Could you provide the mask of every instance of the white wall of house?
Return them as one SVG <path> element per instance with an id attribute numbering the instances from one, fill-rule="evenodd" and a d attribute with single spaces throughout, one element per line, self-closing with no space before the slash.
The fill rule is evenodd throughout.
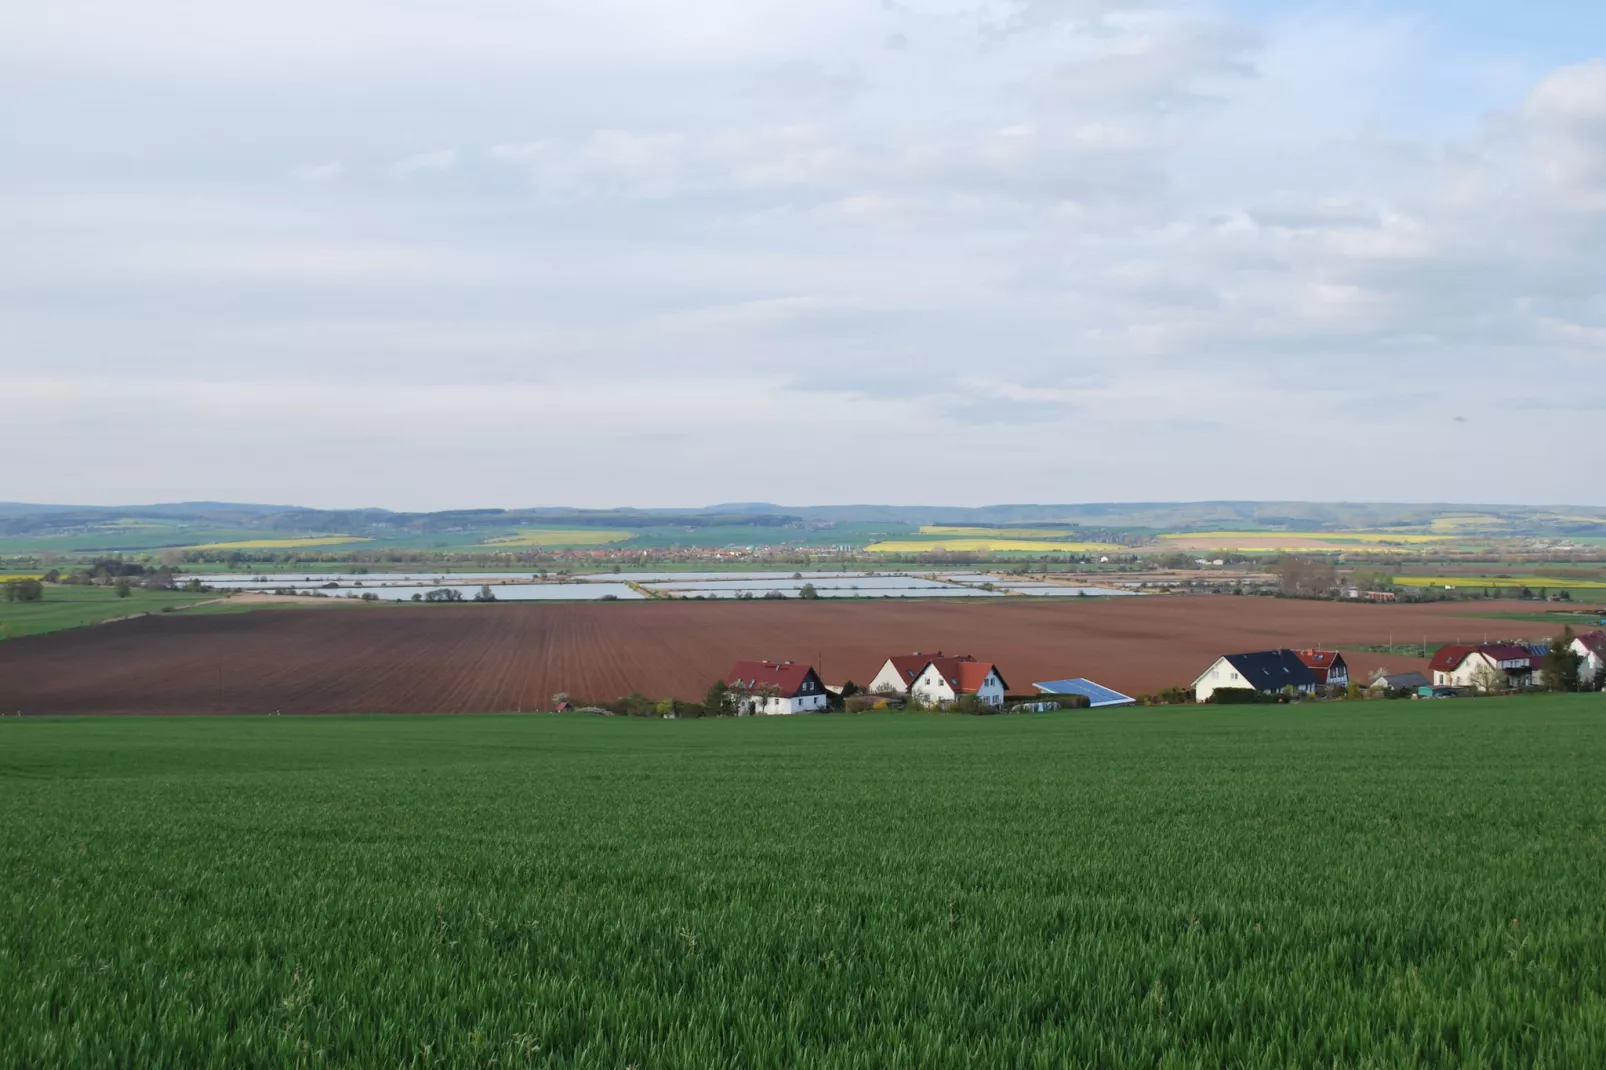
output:
<path id="1" fill-rule="evenodd" d="M 1333 666 L 1329 671 L 1327 678 L 1328 685 L 1343 688 L 1348 686 L 1349 678 L 1347 664 Z"/>
<path id="2" fill-rule="evenodd" d="M 1505 686 L 1510 687 L 1534 683 L 1542 675 L 1536 672 L 1530 677 L 1524 673 L 1514 680 L 1507 671 L 1517 667 L 1516 663 L 1504 664 L 1496 661 L 1488 655 L 1481 652 L 1473 652 L 1466 657 L 1453 671 L 1434 670 L 1434 684 L 1438 686 L 1450 686 L 1483 689 L 1482 685 L 1486 682 L 1491 670 L 1498 672 L 1505 682 Z"/>
<path id="3" fill-rule="evenodd" d="M 735 697 L 737 708 L 742 712 L 764 715 L 784 715 L 825 711 L 828 707 L 828 697 L 822 692 L 814 694 L 789 697 L 757 695 Z"/>
<path id="4" fill-rule="evenodd" d="M 911 686 L 910 691 L 926 705 L 946 705 L 955 702 L 958 696 L 954 688 L 935 666 L 928 664 Z M 987 705 L 995 707 L 1003 705 L 1005 692 L 1002 681 L 995 669 L 990 671 L 976 694 L 979 700 Z"/>
<path id="5" fill-rule="evenodd" d="M 978 697 L 984 704 L 995 707 L 1002 706 L 1005 699 L 1005 691 L 1002 680 L 995 671 L 990 671 L 982 686 L 977 693 Z"/>
<path id="6" fill-rule="evenodd" d="M 1193 683 L 1197 702 L 1205 704 L 1217 688 L 1247 688 L 1251 687 L 1225 657 L 1221 657 Z"/>
<path id="7" fill-rule="evenodd" d="M 956 697 L 955 692 L 946 679 L 933 665 L 928 664 L 910 687 L 910 692 L 919 698 L 921 702 L 930 705 L 940 705 L 953 702 Z"/>
<path id="8" fill-rule="evenodd" d="M 909 686 L 902 678 L 890 658 L 868 685 L 867 690 L 871 692 L 885 694 L 906 694 Z"/>
<path id="9" fill-rule="evenodd" d="M 1579 639 L 1574 639 L 1571 649 L 1581 657 L 1580 672 L 1580 679 L 1585 687 L 1592 686 L 1595 677 L 1602 665 L 1603 659 L 1593 651 Z"/>

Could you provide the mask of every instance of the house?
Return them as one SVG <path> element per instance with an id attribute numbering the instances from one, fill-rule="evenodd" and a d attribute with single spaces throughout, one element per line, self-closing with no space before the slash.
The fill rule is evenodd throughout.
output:
<path id="1" fill-rule="evenodd" d="M 916 652 L 906 655 L 890 656 L 865 689 L 878 694 L 907 694 L 912 683 L 932 660 L 943 657 L 942 651 L 930 654 Z"/>
<path id="2" fill-rule="evenodd" d="M 1039 693 L 1047 695 L 1080 695 L 1087 698 L 1091 708 L 1113 707 L 1135 705 L 1136 699 L 1104 687 L 1084 678 L 1072 678 L 1068 679 L 1033 684 Z"/>
<path id="3" fill-rule="evenodd" d="M 1407 672 L 1394 674 L 1378 674 L 1368 686 L 1367 691 L 1384 692 L 1406 690 L 1414 692 L 1423 687 L 1431 687 L 1431 681 L 1427 676 L 1419 672 Z"/>
<path id="4" fill-rule="evenodd" d="M 727 699 L 739 713 L 778 715 L 826 711 L 828 707 L 827 692 L 813 667 L 792 662 L 744 661 L 736 664 L 724 680 L 730 692 Z"/>
<path id="5" fill-rule="evenodd" d="M 909 688 L 909 693 L 926 705 L 949 706 L 964 695 L 974 695 L 985 705 L 996 708 L 1003 705 L 1008 685 L 994 664 L 966 657 L 933 657 L 916 676 Z"/>
<path id="6" fill-rule="evenodd" d="M 1196 700 L 1201 703 L 1207 702 L 1217 689 L 1248 689 L 1267 694 L 1278 694 L 1292 687 L 1297 693 L 1310 694 L 1319 686 L 1316 677 L 1292 649 L 1266 651 L 1225 655 L 1217 659 L 1193 684 Z"/>
<path id="7" fill-rule="evenodd" d="M 1294 652 L 1300 661 L 1310 669 L 1319 686 L 1347 687 L 1349 682 L 1348 668 L 1341 654 L 1337 652 L 1306 649 Z"/>
<path id="8" fill-rule="evenodd" d="M 1580 665 L 1580 679 L 1585 687 L 1590 687 L 1606 665 L 1606 631 L 1592 631 L 1575 637 L 1570 649 L 1582 659 Z"/>
<path id="9" fill-rule="evenodd" d="M 1517 690 L 1532 687 L 1535 679 L 1536 657 L 1529 648 L 1521 645 L 1496 643 L 1477 645 L 1446 645 L 1435 652 L 1429 666 L 1434 687 L 1461 687 L 1482 690 Z"/>

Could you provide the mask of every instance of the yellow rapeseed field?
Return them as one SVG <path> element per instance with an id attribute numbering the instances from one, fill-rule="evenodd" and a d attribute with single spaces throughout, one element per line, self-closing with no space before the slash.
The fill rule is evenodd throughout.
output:
<path id="1" fill-rule="evenodd" d="M 1118 550 L 1122 548 L 1112 544 L 1050 540 L 1035 540 L 1015 538 L 939 538 L 928 540 L 889 540 L 869 545 L 866 550 L 873 553 L 916 553 L 932 551 L 1007 552 L 1069 552 L 1076 553 Z"/>
<path id="2" fill-rule="evenodd" d="M 1002 528 L 943 526 L 921 526 L 920 535 L 941 536 L 1001 538 L 1021 540 L 1062 539 L 1073 536 L 1075 530 L 1066 527 L 1054 528 Z"/>
<path id="3" fill-rule="evenodd" d="M 203 544 L 187 547 L 192 550 L 275 549 L 292 549 L 329 546 L 373 541 L 371 538 L 348 536 L 290 537 Z"/>
<path id="4" fill-rule="evenodd" d="M 564 529 L 521 529 L 516 535 L 498 537 L 486 540 L 485 545 L 502 548 L 525 547 L 598 546 L 619 543 L 634 538 L 633 532 L 605 529 L 584 530 Z"/>

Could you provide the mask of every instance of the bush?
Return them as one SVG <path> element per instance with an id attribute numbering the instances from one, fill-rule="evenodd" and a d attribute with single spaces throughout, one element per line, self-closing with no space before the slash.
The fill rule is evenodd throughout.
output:
<path id="1" fill-rule="evenodd" d="M 1227 705 L 1250 704 L 1279 704 L 1285 700 L 1285 696 L 1277 694 L 1265 694 L 1250 688 L 1217 688 L 1206 701 L 1210 704 Z"/>
<path id="2" fill-rule="evenodd" d="M 0 583 L 0 589 L 3 589 L 3 599 L 7 602 L 38 602 L 43 600 L 44 590 L 43 584 L 39 580 L 33 579 L 11 579 Z"/>

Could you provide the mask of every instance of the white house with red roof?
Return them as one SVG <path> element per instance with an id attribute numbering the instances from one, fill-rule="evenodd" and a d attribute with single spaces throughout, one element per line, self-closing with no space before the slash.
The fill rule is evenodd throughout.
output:
<path id="1" fill-rule="evenodd" d="M 1534 686 L 1538 658 L 1526 646 L 1498 643 L 1477 645 L 1446 645 L 1435 652 L 1430 667 L 1434 685 L 1472 688 L 1488 691 L 1492 685 L 1502 689 L 1520 690 Z"/>
<path id="2" fill-rule="evenodd" d="M 909 692 L 923 703 L 938 706 L 950 705 L 965 695 L 975 695 L 984 705 L 1001 708 L 1005 700 L 1007 684 L 993 663 L 979 661 L 972 657 L 937 657 L 930 659 L 911 684 Z"/>
<path id="3" fill-rule="evenodd" d="M 945 656 L 939 651 L 934 653 L 914 653 L 889 657 L 879 671 L 866 687 L 867 692 L 879 694 L 895 694 L 906 695 L 916 679 L 933 660 Z"/>
<path id="4" fill-rule="evenodd" d="M 810 666 L 792 662 L 742 661 L 735 665 L 724 681 L 729 692 L 727 700 L 741 713 L 772 715 L 824 712 L 828 709 L 827 693 L 816 671 Z"/>
<path id="5" fill-rule="evenodd" d="M 1606 631 L 1594 631 L 1575 636 L 1571 647 L 1572 651 L 1580 656 L 1580 679 L 1585 687 L 1592 687 L 1595 679 L 1606 665 Z"/>

